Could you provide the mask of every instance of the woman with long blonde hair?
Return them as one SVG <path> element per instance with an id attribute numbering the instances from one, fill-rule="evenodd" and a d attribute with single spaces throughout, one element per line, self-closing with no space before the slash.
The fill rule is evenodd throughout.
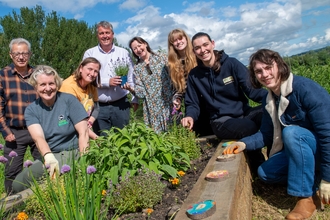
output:
<path id="1" fill-rule="evenodd" d="M 197 66 L 196 56 L 193 52 L 193 49 L 191 40 L 185 31 L 181 29 L 173 29 L 168 35 L 168 63 L 170 74 L 171 80 L 173 84 L 176 91 L 174 95 L 172 100 L 174 108 L 178 111 L 180 111 L 182 101 L 184 97 L 187 84 L 188 75 L 191 70 Z M 208 114 L 205 108 L 205 103 L 204 105 L 203 99 L 200 99 L 200 114 L 198 119 L 194 125 L 193 129 L 197 135 L 208 135 L 213 134 L 212 128 L 209 124 Z"/>

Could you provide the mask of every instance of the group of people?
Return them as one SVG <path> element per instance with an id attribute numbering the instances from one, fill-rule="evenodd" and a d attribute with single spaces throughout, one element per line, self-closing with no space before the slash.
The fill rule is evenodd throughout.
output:
<path id="1" fill-rule="evenodd" d="M 299 198 L 295 208 L 285 217 L 289 219 L 308 219 L 316 209 L 317 190 L 325 203 L 330 203 L 330 120 L 326 113 L 330 106 L 330 97 L 327 91 L 316 83 L 303 77 L 294 76 L 287 65 L 277 52 L 263 48 L 251 55 L 249 69 L 236 59 L 227 55 L 223 50 L 215 50 L 215 43 L 207 33 L 199 32 L 190 39 L 183 29 L 173 29 L 168 36 L 168 55 L 161 51 L 154 52 L 147 41 L 140 37 L 134 37 L 129 42 L 129 46 L 135 59 L 135 64 L 126 49 L 113 45 L 114 31 L 112 25 L 106 21 L 101 21 L 96 25 L 98 45 L 89 49 L 84 53 L 82 61 L 72 75 L 63 81 L 52 67 L 41 65 L 34 68 L 29 65 L 31 47 L 29 42 L 21 38 L 14 39 L 10 44 L 10 56 L 14 63 L 0 70 L 0 94 L 1 98 L 0 129 L 5 140 L 4 156 L 12 161 L 5 169 L 5 187 L 7 193 L 18 192 L 26 188 L 31 181 L 30 169 L 37 178 L 44 174 L 46 168 L 51 176 L 59 174 L 59 167 L 70 158 L 76 158 L 85 152 L 89 144 L 89 140 L 107 135 L 105 131 L 113 127 L 123 128 L 129 121 L 129 108 L 138 109 L 138 99 L 143 100 L 143 114 L 145 124 L 158 132 L 167 131 L 172 108 L 179 112 L 183 103 L 185 107 L 185 116 L 181 121 L 182 125 L 202 135 L 214 134 L 220 139 L 238 139 L 224 150 L 224 155 L 246 151 L 250 164 L 251 171 L 268 183 L 285 183 L 288 187 L 288 194 Z M 129 67 L 127 84 L 121 85 L 121 78 L 115 74 L 115 64 L 119 60 Z M 23 158 L 28 145 L 35 160 L 28 170 L 22 170 Z M 249 99 L 262 105 L 253 108 L 249 104 Z M 266 161 L 261 149 L 267 147 L 268 157 Z M 10 154 L 13 150 L 17 152 L 17 157 L 11 158 Z M 132 93 L 132 100 L 128 100 L 128 93 Z"/>

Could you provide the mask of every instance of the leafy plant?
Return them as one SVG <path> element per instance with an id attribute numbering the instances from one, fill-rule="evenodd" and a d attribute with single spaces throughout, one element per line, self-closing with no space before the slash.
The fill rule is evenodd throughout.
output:
<path id="1" fill-rule="evenodd" d="M 178 146 L 169 139 L 165 138 L 165 134 L 158 134 L 141 122 L 133 122 L 121 129 L 112 127 L 109 131 L 104 131 L 107 133 L 107 137 L 101 137 L 90 142 L 90 149 L 86 156 L 89 162 L 95 165 L 99 172 L 105 178 L 102 183 L 106 184 L 108 178 L 110 178 L 113 184 L 117 184 L 120 176 L 124 177 L 128 171 L 132 177 L 135 175 L 138 169 L 144 167 L 153 171 L 157 174 L 161 175 L 167 180 L 169 176 L 176 177 L 178 170 L 187 170 L 190 166 L 190 160 L 187 154 Z"/>
<path id="2" fill-rule="evenodd" d="M 171 118 L 169 122 L 170 125 L 165 137 L 176 145 L 181 147 L 185 153 L 189 156 L 190 160 L 192 160 L 200 157 L 201 156 L 201 152 L 200 143 L 196 140 L 196 136 L 195 132 L 184 127 L 180 124 L 180 120 L 181 120 L 183 116 L 182 112 L 178 112 L 174 107 L 171 114 Z"/>
<path id="3" fill-rule="evenodd" d="M 114 70 L 117 76 L 124 76 L 128 74 L 129 69 L 128 62 L 124 60 L 124 57 L 121 61 L 119 58 L 113 63 L 114 69 Z"/>
<path id="4" fill-rule="evenodd" d="M 112 204 L 115 208 L 119 208 L 123 204 L 128 204 L 126 208 L 126 212 L 133 212 L 140 211 L 145 208 L 151 208 L 161 200 L 163 195 L 166 184 L 161 182 L 161 175 L 157 174 L 153 171 L 146 169 L 138 169 L 137 175 L 133 176 L 127 175 L 118 183 L 113 191 L 112 200 Z"/>

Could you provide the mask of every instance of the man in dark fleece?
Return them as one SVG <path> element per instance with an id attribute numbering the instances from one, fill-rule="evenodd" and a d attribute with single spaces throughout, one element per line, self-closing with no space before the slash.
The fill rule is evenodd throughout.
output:
<path id="1" fill-rule="evenodd" d="M 215 44 L 208 34 L 200 32 L 192 37 L 193 50 L 197 58 L 198 65 L 189 72 L 185 97 L 185 117 L 181 120 L 182 125 L 190 129 L 192 128 L 200 113 L 199 104 L 199 97 L 203 97 L 206 104 L 207 113 L 209 113 L 211 126 L 214 133 L 219 139 L 239 139 L 256 133 L 259 129 L 261 124 L 262 112 L 261 105 L 253 108 L 249 105 L 248 98 L 260 104 L 262 99 L 268 92 L 264 89 L 254 89 L 249 81 L 248 69 L 240 62 L 236 59 L 230 57 L 223 51 L 214 50 Z M 251 173 L 255 173 L 259 165 L 265 160 L 263 155 L 260 150 L 247 152 L 250 162 Z"/>

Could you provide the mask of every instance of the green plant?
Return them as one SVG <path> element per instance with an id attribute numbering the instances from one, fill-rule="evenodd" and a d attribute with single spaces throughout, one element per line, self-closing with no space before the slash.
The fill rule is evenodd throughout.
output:
<path id="1" fill-rule="evenodd" d="M 120 176 L 124 177 L 128 171 L 132 177 L 136 174 L 137 170 L 143 167 L 152 170 L 156 173 L 161 175 L 167 180 L 169 176 L 176 177 L 178 170 L 187 170 L 190 166 L 190 160 L 187 154 L 178 146 L 169 139 L 165 137 L 165 134 L 158 134 L 141 122 L 133 122 L 121 129 L 116 128 L 106 131 L 107 135 L 106 137 L 101 137 L 90 142 L 90 149 L 86 156 L 91 163 L 94 164 L 100 173 L 104 178 L 103 183 L 106 184 L 108 178 L 112 180 L 113 184 L 117 184 Z"/>
<path id="2" fill-rule="evenodd" d="M 182 117 L 182 112 L 178 112 L 175 108 L 173 108 L 169 122 L 170 125 L 165 137 L 176 145 L 181 147 L 185 153 L 189 156 L 190 160 L 192 160 L 200 157 L 201 153 L 200 143 L 196 140 L 196 136 L 195 132 L 188 129 L 184 127 L 180 124 L 180 121 L 183 116 Z"/>
<path id="3" fill-rule="evenodd" d="M 107 215 L 109 206 L 111 199 L 111 192 L 104 193 L 105 188 L 100 185 L 100 176 L 94 166 L 87 166 L 86 159 L 83 155 L 78 161 L 73 160 L 72 168 L 68 165 L 63 165 L 61 169 L 61 175 L 54 179 L 51 179 L 47 174 L 42 184 L 38 183 L 35 179 L 32 189 L 34 195 L 26 202 L 26 210 L 34 214 L 34 217 L 40 217 L 44 216 L 47 219 L 78 219 L 82 220 L 86 219 L 104 219 Z"/>
<path id="4" fill-rule="evenodd" d="M 121 61 L 119 58 L 113 63 L 114 69 L 114 70 L 117 76 L 124 76 L 128 74 L 129 68 L 128 62 L 124 60 L 124 57 Z"/>
<path id="5" fill-rule="evenodd" d="M 138 169 L 137 175 L 133 176 L 127 175 L 116 185 L 113 191 L 112 199 L 112 204 L 115 208 L 119 208 L 123 204 L 128 204 L 126 211 L 129 212 L 133 212 L 140 211 L 145 208 L 151 208 L 161 200 L 163 195 L 166 184 L 161 182 L 161 175 L 157 174 L 153 171 L 148 169 Z"/>

